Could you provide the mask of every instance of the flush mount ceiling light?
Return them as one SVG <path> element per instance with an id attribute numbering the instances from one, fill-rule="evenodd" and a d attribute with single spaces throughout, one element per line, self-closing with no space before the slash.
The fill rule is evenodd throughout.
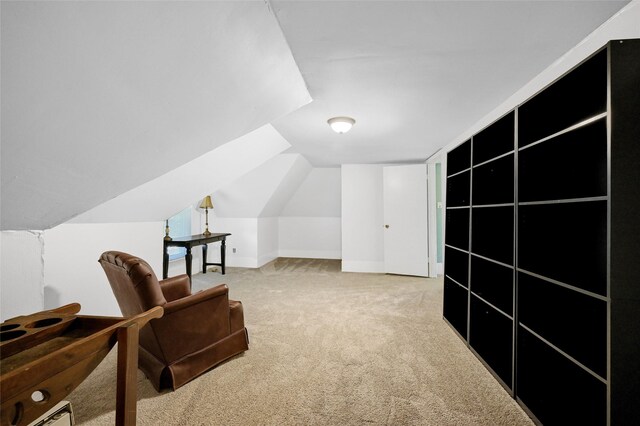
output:
<path id="1" fill-rule="evenodd" d="M 335 132 L 340 134 L 348 132 L 355 123 L 354 119 L 350 117 L 335 117 L 328 119 L 328 123 Z"/>

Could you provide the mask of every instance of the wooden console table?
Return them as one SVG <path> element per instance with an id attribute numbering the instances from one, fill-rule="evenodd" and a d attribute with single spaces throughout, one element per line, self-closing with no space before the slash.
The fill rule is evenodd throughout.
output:
<path id="1" fill-rule="evenodd" d="M 116 426 L 132 426 L 136 424 L 138 345 L 139 331 L 149 320 L 163 316 L 163 307 L 155 307 L 139 315 L 129 318 L 75 315 L 80 311 L 80 304 L 74 303 L 55 309 L 10 319 L 0 324 L 0 424 L 23 426 L 38 418 L 63 399 L 87 377 L 109 352 L 114 345 L 118 343 L 116 403 Z"/>
<path id="2" fill-rule="evenodd" d="M 203 261 L 202 272 L 206 273 L 207 266 L 212 265 L 220 266 L 222 275 L 226 274 L 225 273 L 226 237 L 232 235 L 229 233 L 213 233 L 208 236 L 202 234 L 183 237 L 177 237 L 170 240 L 164 240 L 163 253 L 163 279 L 166 279 L 168 275 L 168 268 L 169 260 L 168 247 L 182 247 L 186 249 L 185 261 L 186 263 L 186 272 L 191 282 L 192 256 L 191 251 L 192 247 L 201 245 Z M 221 263 L 213 263 L 207 262 L 207 244 L 211 243 L 221 241 L 220 254 Z"/>

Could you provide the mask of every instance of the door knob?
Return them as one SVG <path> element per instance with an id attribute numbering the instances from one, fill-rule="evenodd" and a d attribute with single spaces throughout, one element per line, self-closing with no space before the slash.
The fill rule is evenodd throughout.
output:
<path id="1" fill-rule="evenodd" d="M 388 229 L 389 227 L 389 225 L 387 224 L 383 226 Z"/>

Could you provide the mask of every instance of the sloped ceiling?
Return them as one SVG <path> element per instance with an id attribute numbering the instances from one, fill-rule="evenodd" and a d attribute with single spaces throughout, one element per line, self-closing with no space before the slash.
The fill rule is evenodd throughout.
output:
<path id="1" fill-rule="evenodd" d="M 341 217 L 341 168 L 313 168 L 282 210 L 279 216 L 290 217 Z"/>
<path id="2" fill-rule="evenodd" d="M 233 182 L 275 157 L 291 145 L 270 125 L 266 125 L 231 142 L 225 144 L 157 178 L 143 184 L 82 214 L 70 221 L 74 223 L 103 223 L 157 221 L 165 220 L 192 204 L 197 206 L 204 197 L 221 188 L 226 188 Z"/>
<path id="3" fill-rule="evenodd" d="M 283 157 L 288 156 L 293 156 L 294 158 L 289 168 L 287 173 L 269 199 L 260 213 L 258 217 L 278 217 L 287 203 L 312 170 L 311 166 L 307 160 L 302 156 L 298 154 L 282 154 Z"/>
<path id="4" fill-rule="evenodd" d="M 470 127 L 583 39 L 623 7 L 629 1 L 516 1 L 301 1 L 273 0 L 272 5 L 315 102 L 273 122 L 274 126 L 292 145 L 290 152 L 302 153 L 316 168 L 351 163 L 421 162 Z M 349 134 L 334 134 L 326 123 L 329 118 L 343 115 L 352 116 L 357 122 Z"/>
<path id="5" fill-rule="evenodd" d="M 267 217 L 274 217 L 278 216 L 286 204 L 304 180 L 311 170 L 311 166 L 305 158 L 298 154 L 282 154 L 275 157 L 254 170 L 214 193 L 212 197 L 214 202 L 214 212 L 216 217 L 248 218 Z"/>
<path id="6" fill-rule="evenodd" d="M 265 2 L 3 2 L 1 6 L 1 89 L 2 139 L 1 156 L 1 229 L 45 229 L 50 228 L 182 165 L 193 159 L 291 112 L 310 101 L 308 92 L 276 19 Z"/>

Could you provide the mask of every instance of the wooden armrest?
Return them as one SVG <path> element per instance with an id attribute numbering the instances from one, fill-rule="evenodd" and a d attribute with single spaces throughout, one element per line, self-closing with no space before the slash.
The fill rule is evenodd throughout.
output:
<path id="1" fill-rule="evenodd" d="M 189 278 L 186 274 L 182 274 L 177 276 L 168 278 L 164 280 L 160 281 L 160 286 L 165 299 L 169 302 L 185 297 L 189 296 L 191 294 L 190 287 L 190 282 Z"/>
<path id="2" fill-rule="evenodd" d="M 189 296 L 178 299 L 167 303 L 163 306 L 165 314 L 165 316 L 193 305 L 218 297 L 228 297 L 228 288 L 226 284 L 220 284 L 218 286 L 198 292 Z"/>

